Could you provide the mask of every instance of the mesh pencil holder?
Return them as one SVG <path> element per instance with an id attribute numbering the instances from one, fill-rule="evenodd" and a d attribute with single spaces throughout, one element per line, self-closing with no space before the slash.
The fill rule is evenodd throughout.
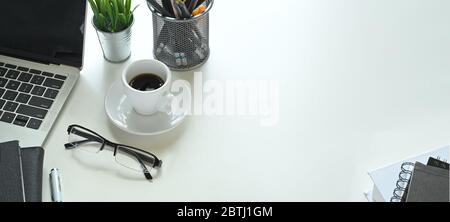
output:
<path id="1" fill-rule="evenodd" d="M 201 14 L 191 18 L 179 20 L 174 18 L 165 17 L 156 11 L 151 4 L 147 2 L 148 6 L 152 13 L 153 23 L 153 53 L 155 58 L 165 64 L 171 69 L 177 71 L 186 71 L 194 69 L 204 64 L 209 57 L 210 52 L 209 43 L 209 12 L 213 5 L 214 0 L 206 0 L 207 4 L 206 10 Z M 161 0 L 156 0 L 156 2 L 162 6 Z"/>

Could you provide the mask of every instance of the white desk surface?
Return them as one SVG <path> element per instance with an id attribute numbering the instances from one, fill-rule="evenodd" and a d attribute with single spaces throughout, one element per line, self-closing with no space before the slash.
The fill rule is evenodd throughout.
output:
<path id="1" fill-rule="evenodd" d="M 224 1 L 217 0 L 211 13 L 210 30 L 211 57 L 207 63 L 196 71 L 203 71 L 203 80 L 279 80 L 279 124 L 271 127 L 261 127 L 257 118 L 237 116 L 190 116 L 178 129 L 160 136 L 139 137 L 126 134 L 109 123 L 104 111 L 103 101 L 108 88 L 120 75 L 126 64 L 135 59 L 152 58 L 152 23 L 150 13 L 144 0 L 135 0 L 134 4 L 141 4 L 135 13 L 132 42 L 132 58 L 124 64 L 110 64 L 103 59 L 97 37 L 90 22 L 91 12 L 87 23 L 86 52 L 81 77 L 45 144 L 43 199 L 50 202 L 48 178 L 47 174 L 52 167 L 61 168 L 64 201 L 366 201 L 362 192 L 372 187 L 366 171 L 450 142 L 450 1 L 444 0 L 313 0 L 283 0 L 276 4 L 268 0 Z M 116 166 L 112 154 L 92 159 L 82 159 L 62 147 L 67 141 L 66 126 L 75 123 L 88 127 L 114 141 L 144 148 L 158 155 L 164 162 L 160 176 L 151 183 L 125 178 Z M 192 81 L 194 72 L 175 72 L 175 77 Z"/>

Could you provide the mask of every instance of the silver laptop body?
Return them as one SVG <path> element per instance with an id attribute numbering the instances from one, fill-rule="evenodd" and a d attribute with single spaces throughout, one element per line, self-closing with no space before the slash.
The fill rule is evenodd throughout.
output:
<path id="1" fill-rule="evenodd" d="M 26 67 L 32 69 L 40 70 L 43 72 L 58 73 L 67 77 L 63 85 L 45 117 L 37 130 L 26 127 L 16 125 L 13 123 L 9 123 L 0 121 L 0 142 L 4 142 L 14 140 L 18 140 L 21 147 L 42 146 L 46 138 L 51 129 L 72 89 L 75 85 L 80 75 L 80 71 L 78 68 L 62 65 L 46 65 L 23 60 L 13 58 L 0 55 L 0 62 L 7 64 L 17 65 L 19 67 Z"/>

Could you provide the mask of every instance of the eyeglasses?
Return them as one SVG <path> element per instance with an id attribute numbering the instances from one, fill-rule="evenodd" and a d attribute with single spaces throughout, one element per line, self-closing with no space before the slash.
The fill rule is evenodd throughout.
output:
<path id="1" fill-rule="evenodd" d="M 114 143 L 108 140 L 96 133 L 88 129 L 78 125 L 70 125 L 67 130 L 69 135 L 69 143 L 65 144 L 65 148 L 70 150 L 77 148 L 92 153 L 98 153 L 108 147 L 113 148 L 113 155 L 117 163 L 127 168 L 137 172 L 142 172 L 147 180 L 152 180 L 153 178 L 150 173 L 150 170 L 154 168 L 160 168 L 163 162 L 160 160 L 153 154 L 137 148 L 125 145 Z"/>

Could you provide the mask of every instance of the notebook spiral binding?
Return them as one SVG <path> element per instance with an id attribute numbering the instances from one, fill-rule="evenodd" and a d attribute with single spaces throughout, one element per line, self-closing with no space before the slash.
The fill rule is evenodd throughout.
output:
<path id="1" fill-rule="evenodd" d="M 408 185 L 412 175 L 415 164 L 410 162 L 404 162 L 401 167 L 401 171 L 399 174 L 399 178 L 397 182 L 396 183 L 396 187 L 393 192 L 393 197 L 391 198 L 391 202 L 402 202 L 403 197 Z"/>
<path id="2" fill-rule="evenodd" d="M 401 171 L 399 174 L 399 178 L 397 182 L 396 183 L 396 187 L 393 192 L 393 197 L 391 198 L 391 202 L 401 202 L 405 199 L 404 195 L 407 190 L 409 182 L 412 176 L 415 164 L 410 162 L 404 162 L 401 167 Z M 447 159 L 442 159 L 439 157 L 437 157 L 437 160 L 440 160 L 447 163 Z"/>

